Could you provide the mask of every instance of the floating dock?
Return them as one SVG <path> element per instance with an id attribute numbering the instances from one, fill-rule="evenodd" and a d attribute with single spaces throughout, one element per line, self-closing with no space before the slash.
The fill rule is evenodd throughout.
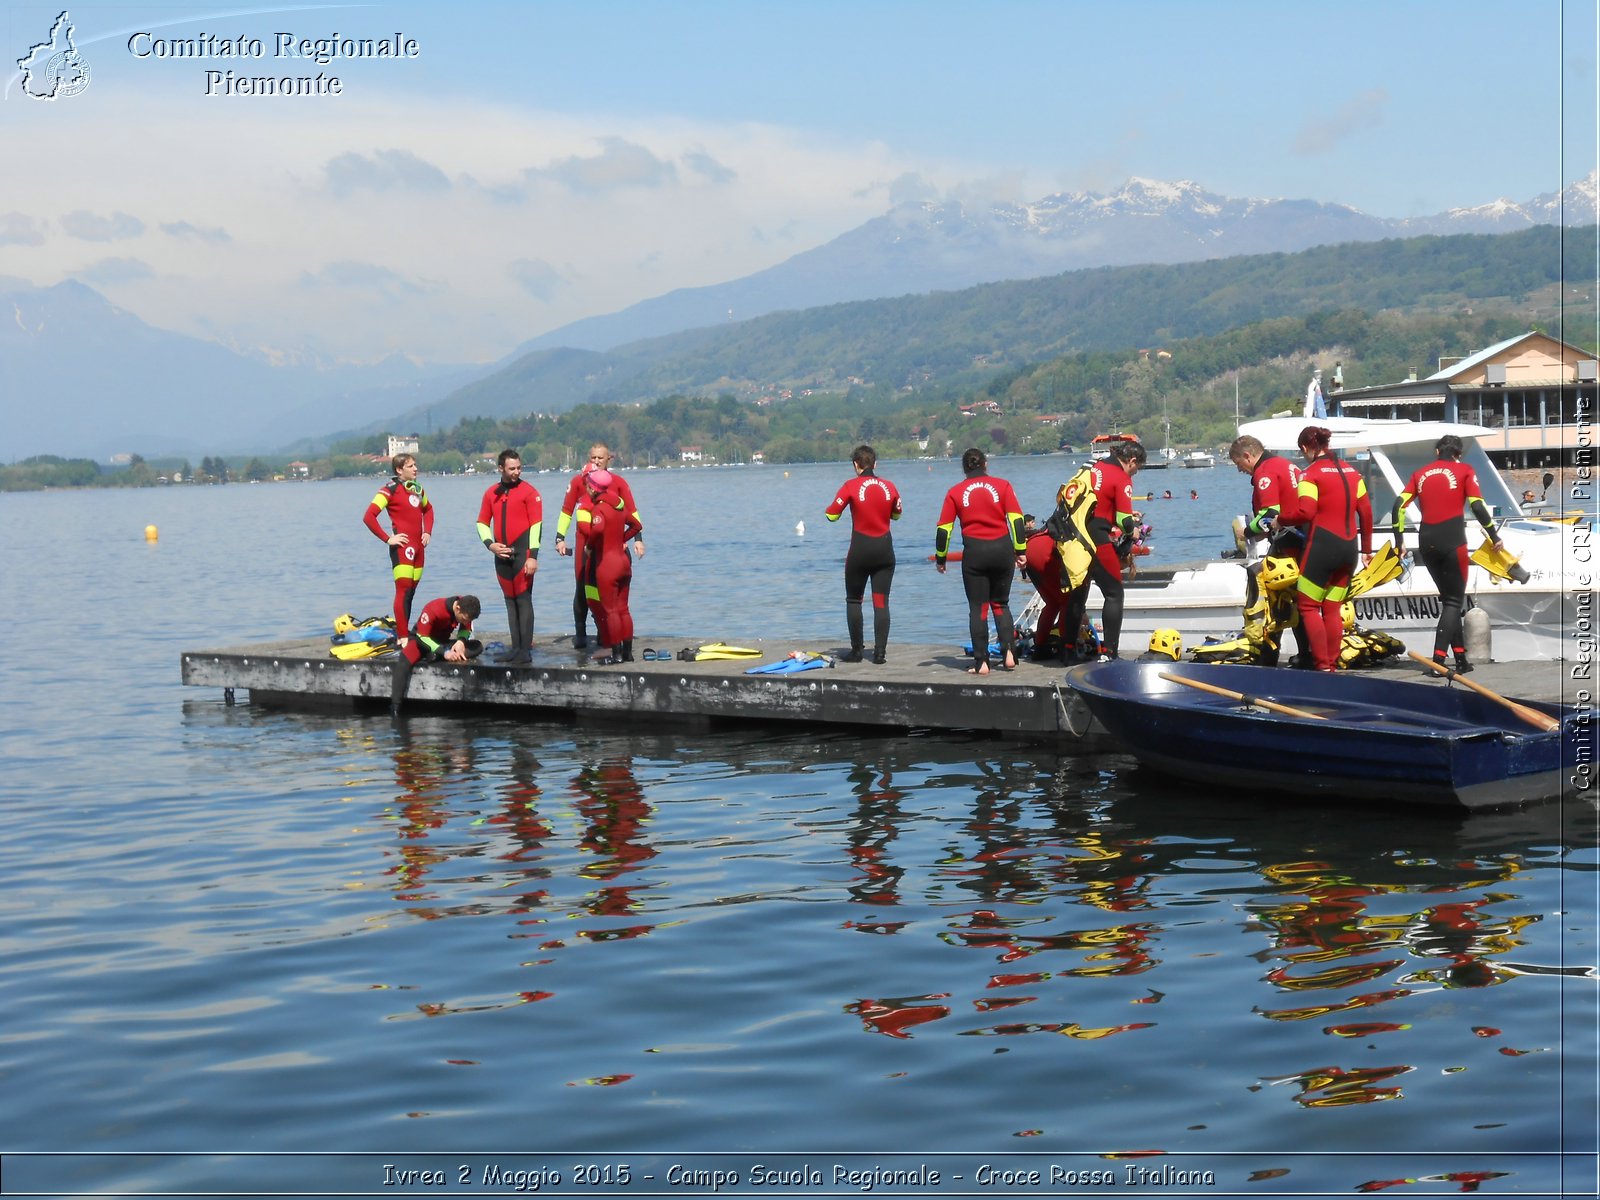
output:
<path id="1" fill-rule="evenodd" d="M 635 641 L 637 655 L 648 645 L 667 658 L 604 666 L 594 664 L 565 637 L 535 638 L 532 665 L 508 667 L 486 662 L 421 664 L 411 674 L 406 712 L 438 711 L 467 706 L 550 716 L 565 714 L 706 729 L 727 722 L 795 722 L 884 732 L 917 728 L 972 731 L 1047 742 L 1074 753 L 1106 752 L 1115 747 L 1068 686 L 1061 666 L 1022 662 L 1014 671 L 994 670 L 986 677 L 966 674 L 969 657 L 953 646 L 891 644 L 886 664 L 844 663 L 788 674 L 746 674 L 750 667 L 783 660 L 796 650 L 817 650 L 798 643 L 747 642 L 763 654 L 758 658 L 682 662 L 673 655 L 696 644 L 677 640 Z M 229 699 L 246 690 L 252 703 L 275 707 L 339 709 L 388 707 L 395 658 L 391 655 L 348 662 L 330 656 L 327 639 L 304 639 L 222 649 L 187 651 L 180 656 L 184 685 L 222 688 Z"/>
<path id="2" fill-rule="evenodd" d="M 815 643 L 747 642 L 763 653 L 759 659 L 681 661 L 676 651 L 696 647 L 681 638 L 635 641 L 663 658 L 615 665 L 596 665 L 565 636 L 536 637 L 531 665 L 510 667 L 484 662 L 422 664 L 411 674 L 406 713 L 471 709 L 704 730 L 737 723 L 796 723 L 883 733 L 916 729 L 971 732 L 1047 743 L 1059 754 L 1111 753 L 1119 749 L 1068 685 L 1063 667 L 1026 662 L 979 677 L 965 672 L 971 658 L 952 645 L 890 644 L 887 664 L 845 663 L 788 674 L 746 674 L 749 667 L 784 660 L 794 651 L 819 651 Z M 222 689 L 229 703 L 243 690 L 253 704 L 283 708 L 336 710 L 387 709 L 395 660 L 392 655 L 347 662 L 331 657 L 325 637 L 181 653 L 182 683 Z M 1471 678 L 1507 696 L 1570 702 L 1578 690 L 1595 693 L 1589 663 L 1543 660 L 1481 664 Z M 1441 678 L 1400 658 L 1370 670 L 1447 685 Z"/>

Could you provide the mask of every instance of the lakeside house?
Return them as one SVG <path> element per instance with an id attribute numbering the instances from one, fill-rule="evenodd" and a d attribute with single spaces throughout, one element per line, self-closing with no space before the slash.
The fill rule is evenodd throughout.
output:
<path id="1" fill-rule="evenodd" d="M 1595 355 L 1539 331 L 1530 331 L 1461 358 L 1442 358 L 1435 374 L 1393 384 L 1337 390 L 1328 396 L 1334 415 L 1464 422 L 1483 426 L 1495 431 L 1478 440 L 1493 462 L 1503 468 L 1535 468 L 1592 465 L 1598 364 Z"/>

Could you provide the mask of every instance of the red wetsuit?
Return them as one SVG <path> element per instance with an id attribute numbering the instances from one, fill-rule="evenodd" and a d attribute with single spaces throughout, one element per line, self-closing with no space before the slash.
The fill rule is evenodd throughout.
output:
<path id="1" fill-rule="evenodd" d="M 405 534 L 408 540 L 404 545 L 388 545 L 394 584 L 394 611 L 397 637 L 408 637 L 409 609 L 424 568 L 425 552 L 422 535 L 431 535 L 434 521 L 433 507 L 421 485 L 415 482 L 407 484 L 395 476 L 377 492 L 365 513 L 364 524 L 376 537 L 387 543 L 391 535 L 383 530 L 379 517 L 387 511 L 395 534 Z"/>
<path id="2" fill-rule="evenodd" d="M 619 489 L 609 488 L 596 496 L 585 493 L 577 502 L 573 515 L 582 534 L 579 554 L 587 600 L 595 621 L 601 647 L 625 647 L 633 638 L 633 624 L 629 604 L 632 570 L 626 542 L 641 529 Z"/>
<path id="3" fill-rule="evenodd" d="M 1344 633 L 1341 607 L 1358 560 L 1357 539 L 1361 554 L 1371 554 L 1372 524 L 1371 502 L 1362 476 L 1354 467 L 1324 452 L 1304 469 L 1298 489 L 1298 505 L 1293 515 L 1285 514 L 1285 521 L 1307 528 L 1307 542 L 1302 557 L 1296 600 L 1314 664 L 1318 670 L 1333 671 L 1338 663 Z"/>
<path id="4" fill-rule="evenodd" d="M 574 560 L 575 588 L 573 611 L 575 625 L 580 645 L 585 636 L 585 619 L 589 610 L 586 590 L 583 545 L 584 527 L 580 523 L 574 531 L 572 554 Z M 587 468 L 572 477 L 564 494 L 556 529 L 558 547 L 571 528 L 574 513 L 579 501 L 588 494 L 583 481 L 591 468 Z M 633 494 L 627 482 L 617 472 L 609 472 L 614 482 L 613 487 L 622 498 L 626 511 L 639 526 L 642 533 L 642 523 Z"/>
<path id="5" fill-rule="evenodd" d="M 1246 527 L 1249 534 L 1258 538 L 1276 535 L 1281 527 L 1285 513 L 1298 510 L 1298 490 L 1301 472 L 1290 460 L 1271 451 L 1262 454 L 1251 473 L 1252 491 L 1252 516 Z M 1278 545 L 1279 539 L 1274 536 L 1271 552 L 1276 554 L 1298 551 L 1298 543 L 1292 550 Z"/>
<path id="6" fill-rule="evenodd" d="M 859 655 L 864 648 L 864 623 L 860 605 L 870 582 L 874 612 L 875 657 L 881 662 L 890 628 L 888 603 L 896 562 L 889 524 L 902 516 L 902 502 L 895 484 L 865 471 L 841 486 L 824 513 L 829 522 L 836 522 L 847 508 L 852 514 L 852 536 L 845 562 L 847 629 L 853 655 Z"/>
<path id="7" fill-rule="evenodd" d="M 1043 605 L 1034 633 L 1034 646 L 1042 649 L 1051 633 L 1058 635 L 1064 648 L 1076 640 L 1076 629 L 1070 642 L 1067 637 L 1065 616 L 1070 592 L 1066 591 L 1062 567 L 1054 536 L 1045 530 L 1031 536 L 1026 543 L 1026 574 L 1037 590 Z"/>
<path id="8" fill-rule="evenodd" d="M 495 483 L 484 493 L 477 522 L 477 530 L 484 543 L 499 542 L 512 546 L 510 559 L 495 557 L 497 579 L 504 596 L 515 596 L 530 591 L 532 584 L 531 578 L 523 569 L 529 557 L 537 559 L 542 526 L 542 502 L 538 491 L 523 479 L 512 485 Z"/>
<path id="9" fill-rule="evenodd" d="M 415 634 L 403 649 L 403 654 L 413 666 L 426 657 L 436 657 L 448 648 L 447 643 L 452 637 L 465 638 L 473 632 L 470 622 L 458 623 L 453 610 L 457 597 L 441 597 L 425 605 L 417 620 Z"/>
<path id="10" fill-rule="evenodd" d="M 1440 595 L 1441 609 L 1435 637 L 1434 658 L 1444 660 L 1448 649 L 1464 660 L 1465 654 L 1462 620 L 1470 561 L 1466 543 L 1465 511 L 1469 506 L 1491 540 L 1496 538 L 1492 516 L 1481 497 L 1481 488 L 1473 468 L 1457 460 L 1442 459 L 1415 471 L 1395 505 L 1394 529 L 1397 534 L 1404 531 L 1406 506 L 1415 498 L 1422 517 L 1416 558 L 1428 571 Z"/>
<path id="11" fill-rule="evenodd" d="M 962 578 L 969 609 L 969 629 L 976 670 L 988 668 L 987 615 L 993 614 L 1002 658 L 1013 653 L 1014 628 L 1008 605 L 1016 558 L 1025 549 L 1021 534 L 1022 509 L 1008 480 L 976 474 L 949 489 L 943 502 L 936 531 L 935 560 L 942 566 L 947 559 L 955 522 L 961 521 L 963 543 Z"/>

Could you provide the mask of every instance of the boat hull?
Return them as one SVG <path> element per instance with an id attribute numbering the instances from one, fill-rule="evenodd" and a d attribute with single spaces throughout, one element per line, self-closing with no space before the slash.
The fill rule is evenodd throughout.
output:
<path id="1" fill-rule="evenodd" d="M 1067 679 L 1107 731 L 1143 765 L 1185 781 L 1206 783 L 1218 788 L 1359 803 L 1401 803 L 1457 811 L 1518 807 L 1551 800 L 1574 788 L 1585 737 L 1592 757 L 1595 712 L 1539 702 L 1525 703 L 1562 721 L 1558 731 L 1541 732 L 1492 700 L 1461 689 L 1395 680 L 1381 672 L 1329 675 L 1281 668 L 1116 661 L 1075 667 Z M 1178 676 L 1319 714 L 1322 720 L 1282 715 L 1161 678 L 1162 674 Z"/>

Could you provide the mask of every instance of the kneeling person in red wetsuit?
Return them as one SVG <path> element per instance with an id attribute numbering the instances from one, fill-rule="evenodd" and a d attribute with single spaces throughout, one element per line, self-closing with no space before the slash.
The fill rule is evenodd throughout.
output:
<path id="1" fill-rule="evenodd" d="M 402 650 L 393 672 L 390 710 L 392 716 L 399 716 L 407 692 L 412 671 L 419 663 L 426 661 L 464 662 L 481 652 L 481 646 L 472 636 L 472 623 L 481 613 L 481 603 L 475 595 L 436 598 L 427 604 L 418 618 L 413 635 Z"/>
<path id="2" fill-rule="evenodd" d="M 643 528 L 617 486 L 620 481 L 608 470 L 598 469 L 584 474 L 585 495 L 575 505 L 573 516 L 582 534 L 580 556 L 585 596 L 595 620 L 601 656 L 595 660 L 600 666 L 632 661 L 633 623 L 629 606 L 632 571 L 627 544 Z"/>

